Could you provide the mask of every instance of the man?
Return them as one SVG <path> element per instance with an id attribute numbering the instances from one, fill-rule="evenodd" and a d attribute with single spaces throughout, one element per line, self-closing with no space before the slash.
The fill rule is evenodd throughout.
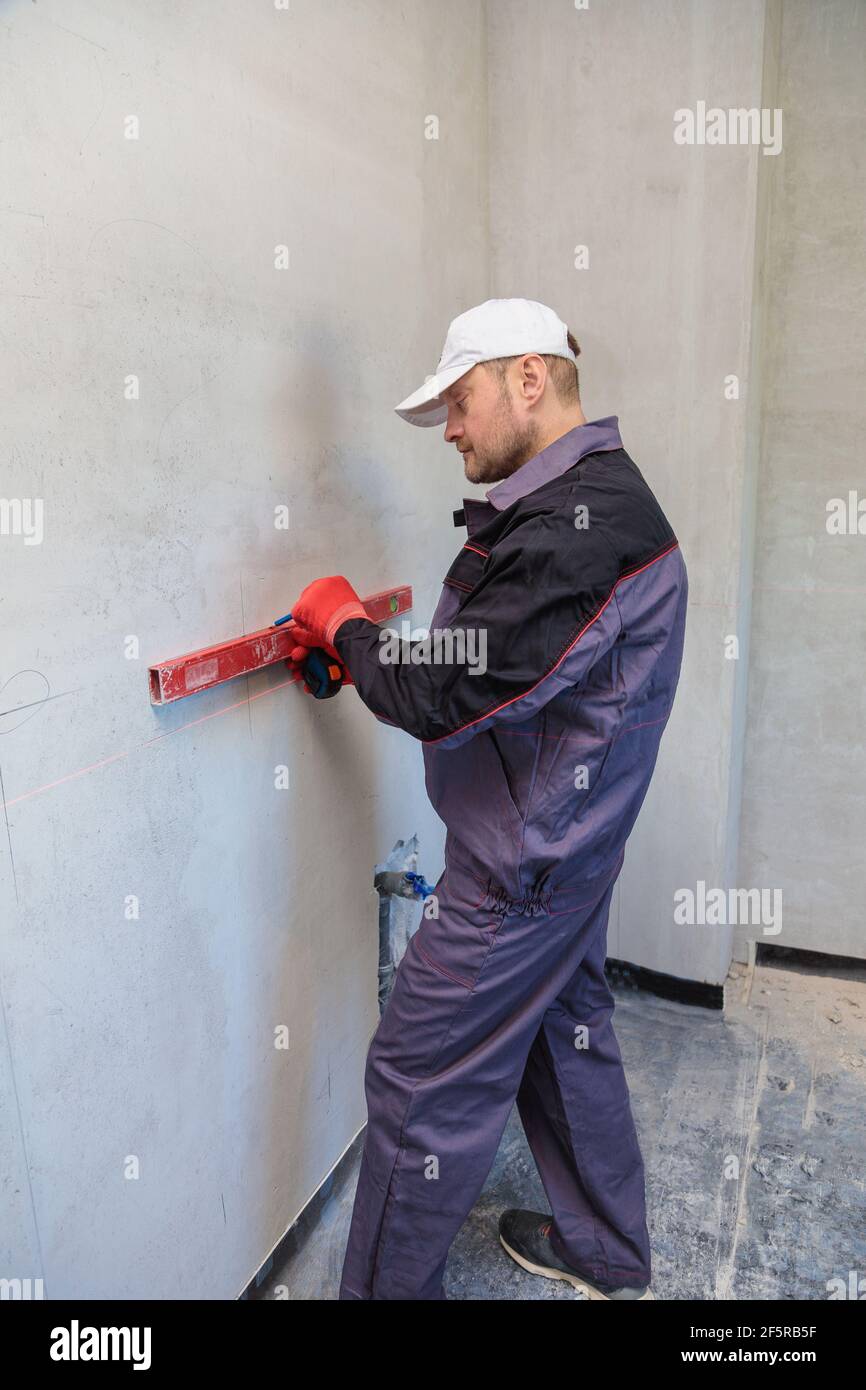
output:
<path id="1" fill-rule="evenodd" d="M 368 1123 L 339 1298 L 344 1299 L 439 1299 L 449 1246 L 482 1189 L 515 1100 L 552 1212 L 505 1211 L 498 1231 L 505 1250 L 526 1270 L 570 1282 L 593 1297 L 625 1301 L 652 1296 L 643 1166 L 612 1017 L 614 1002 L 604 976 L 608 909 L 626 844 L 648 786 L 680 673 L 688 581 L 675 534 L 640 472 L 622 447 L 615 416 L 587 423 L 579 399 L 576 340 L 550 308 L 530 300 L 489 300 L 452 321 L 436 374 L 395 409 L 414 426 L 445 425 L 444 438 L 461 452 L 468 481 L 495 485 L 454 515 L 468 537 L 447 573 L 431 627 L 454 636 L 450 660 L 386 660 L 378 626 L 367 619 L 354 588 L 340 575 L 314 581 L 292 608 L 300 639 L 293 653 L 296 673 L 310 645 L 325 644 L 346 667 L 361 699 L 376 716 L 422 741 L 428 794 L 447 827 L 444 874 L 436 886 L 437 916 L 425 917 L 401 960 L 387 1007 L 368 1049 L 365 1079 Z M 453 654 L 484 647 L 478 669 Z"/>

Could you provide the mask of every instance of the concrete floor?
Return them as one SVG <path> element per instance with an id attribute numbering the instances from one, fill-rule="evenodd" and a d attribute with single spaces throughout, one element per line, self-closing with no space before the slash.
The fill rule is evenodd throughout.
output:
<path id="1" fill-rule="evenodd" d="M 830 1280 L 866 1277 L 866 968 L 815 956 L 805 965 L 792 958 L 731 968 L 724 1012 L 681 1005 L 617 983 L 615 1025 L 625 1064 L 645 1163 L 656 1298 L 672 1300 L 827 1300 Z M 503 1252 L 496 1235 L 499 1212 L 512 1205 L 547 1211 L 546 1199 L 515 1108 L 483 1191 L 451 1248 L 446 1277 L 446 1296 L 460 1300 L 579 1299 L 567 1285 L 526 1274 Z M 334 1299 L 337 1295 L 360 1153 L 360 1142 L 312 1221 L 251 1298 Z M 737 1159 L 742 1177 L 729 1176 Z"/>

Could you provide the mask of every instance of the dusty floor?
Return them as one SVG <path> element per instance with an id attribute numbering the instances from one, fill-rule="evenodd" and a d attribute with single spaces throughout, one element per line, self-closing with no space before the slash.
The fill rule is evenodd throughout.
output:
<path id="1" fill-rule="evenodd" d="M 804 966 L 788 960 L 733 967 L 727 986 L 725 1013 L 668 1002 L 639 990 L 616 986 L 615 1025 L 627 1072 L 645 1164 L 656 1298 L 675 1300 L 827 1300 L 832 1280 L 862 1280 L 861 1295 L 866 1295 L 866 968 L 823 963 L 816 955 Z M 499 1212 L 512 1205 L 547 1211 L 543 1189 L 514 1109 L 483 1192 L 452 1246 L 445 1281 L 449 1299 L 486 1300 L 580 1298 L 569 1286 L 525 1273 L 503 1252 L 496 1235 Z M 273 1269 L 253 1298 L 274 1298 L 276 1285 L 292 1300 L 336 1299 L 357 1172 L 357 1158 L 339 1178 L 299 1249 Z"/>

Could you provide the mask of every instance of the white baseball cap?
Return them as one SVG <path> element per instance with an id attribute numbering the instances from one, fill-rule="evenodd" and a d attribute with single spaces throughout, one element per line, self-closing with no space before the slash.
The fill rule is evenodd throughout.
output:
<path id="1" fill-rule="evenodd" d="M 480 362 L 532 353 L 547 354 L 564 357 L 576 364 L 576 359 L 567 342 L 568 328 L 552 310 L 542 303 L 520 298 L 489 300 L 461 314 L 451 322 L 436 373 L 426 379 L 425 384 L 395 407 L 395 412 L 412 425 L 429 427 L 445 423 L 448 411 L 447 404 L 440 401 L 441 393 Z"/>

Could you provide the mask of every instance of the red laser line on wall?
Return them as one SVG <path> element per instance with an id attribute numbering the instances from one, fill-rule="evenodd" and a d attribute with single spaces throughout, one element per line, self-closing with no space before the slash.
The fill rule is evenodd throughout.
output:
<path id="1" fill-rule="evenodd" d="M 296 683 L 292 679 L 270 686 L 266 689 L 157 734 L 127 750 L 115 752 L 42 785 L 2 800 L 3 807 L 7 809 L 94 771 L 126 758 L 131 754 L 154 745 L 173 735 L 241 708 Z M 392 589 L 382 591 L 361 600 L 372 621 L 381 622 L 389 617 L 409 611 L 412 606 L 412 586 L 400 586 Z M 282 628 L 268 629 L 218 646 L 224 649 L 270 632 L 282 634 L 286 649 L 285 657 L 278 654 L 249 670 L 261 669 L 287 657 L 294 643 L 291 639 L 291 625 Z M 209 683 L 154 703 L 168 703 L 233 678 L 248 671 L 232 671 Z M 154 671 L 158 672 L 169 666 L 200 659 L 205 652 L 216 650 L 207 648 L 167 663 L 159 663 L 149 668 L 149 682 Z"/>

